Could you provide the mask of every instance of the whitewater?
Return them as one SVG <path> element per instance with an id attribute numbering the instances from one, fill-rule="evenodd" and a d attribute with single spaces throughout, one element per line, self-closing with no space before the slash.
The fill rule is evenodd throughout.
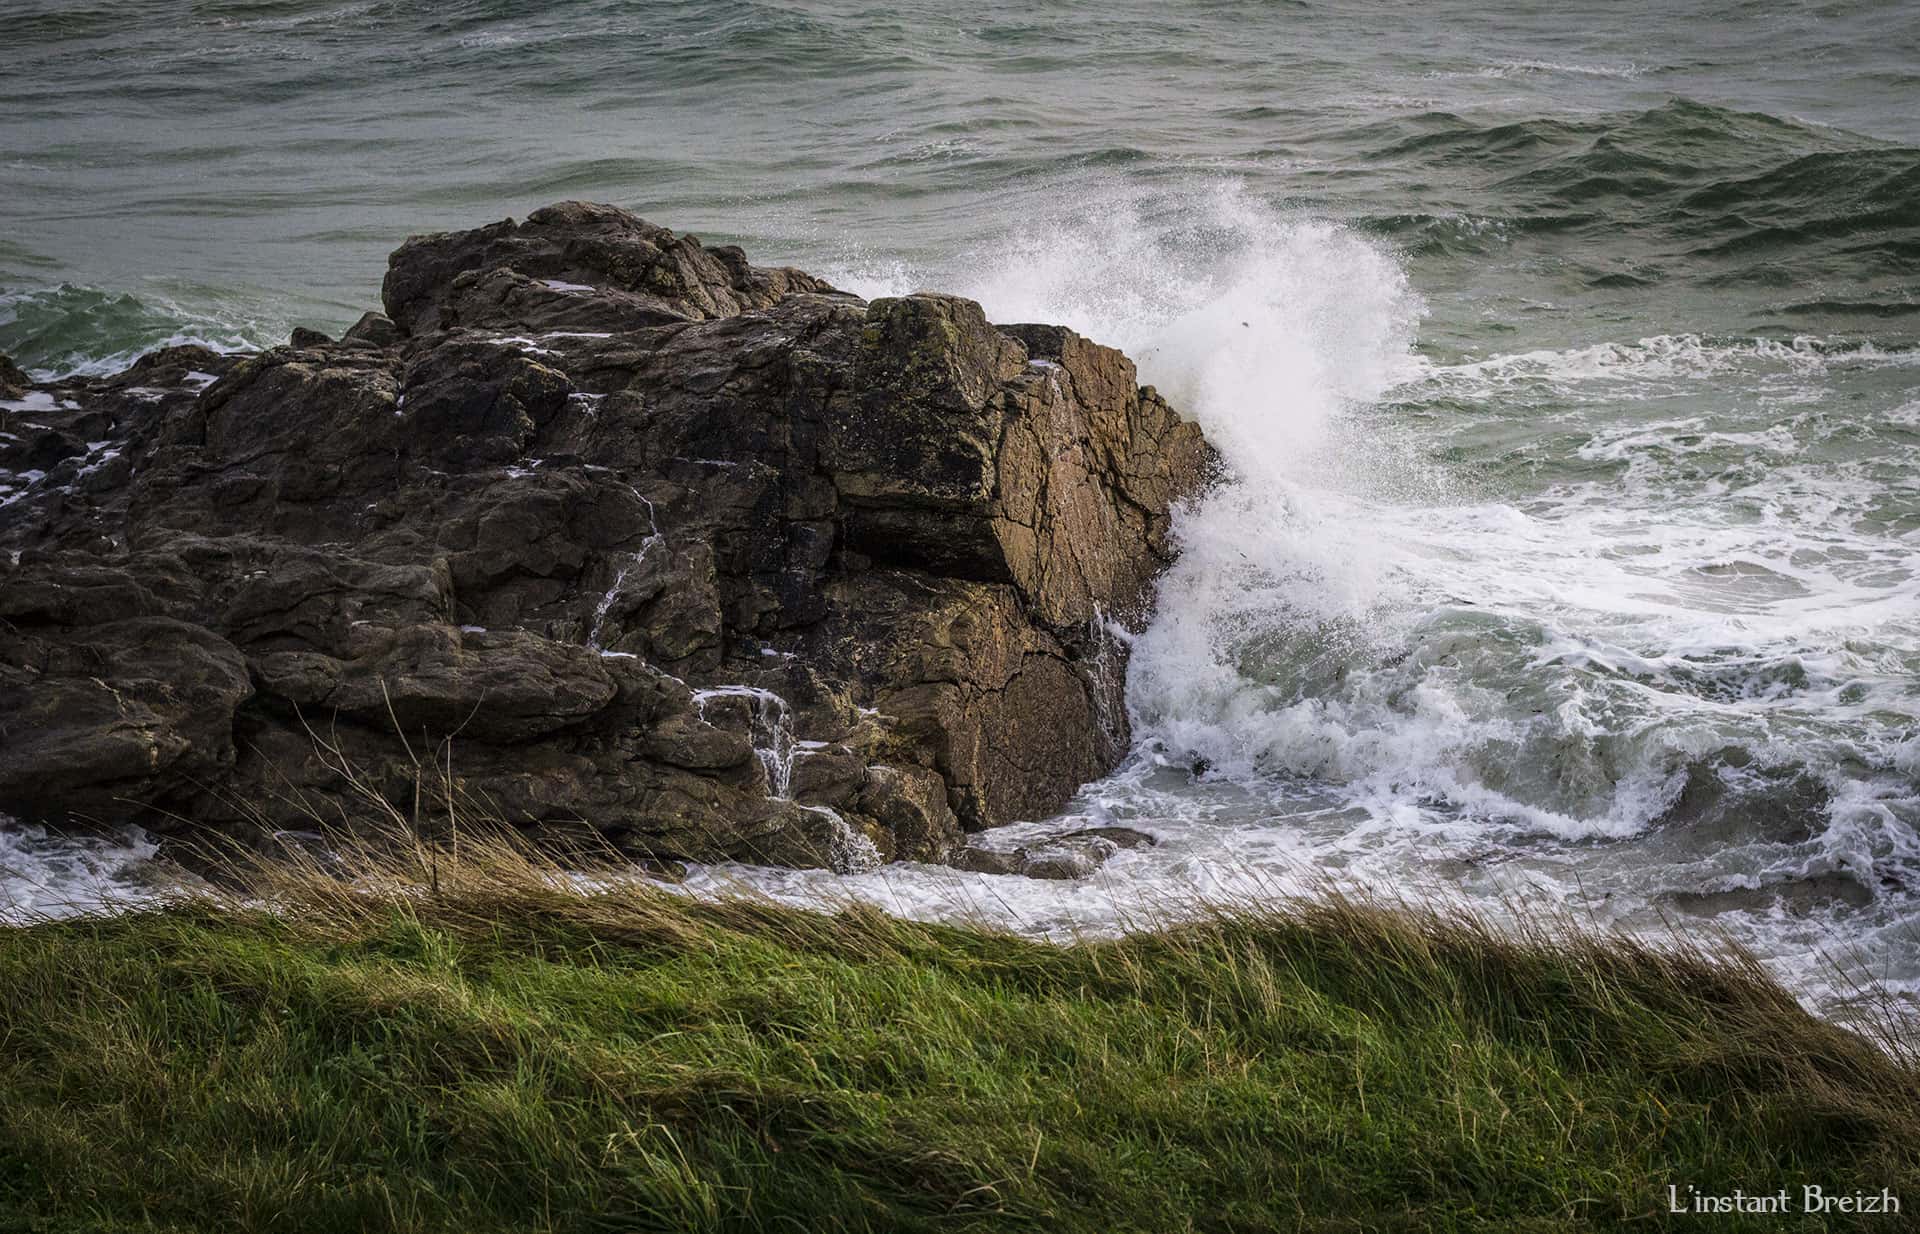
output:
<path id="1" fill-rule="evenodd" d="M 689 886 L 705 893 L 750 889 L 803 905 L 862 899 L 914 917 L 978 921 L 1059 937 L 1143 927 L 1201 909 L 1337 888 L 1512 912 L 1569 913 L 1588 925 L 1732 940 L 1757 952 L 1815 1004 L 1837 1009 L 1867 981 L 1900 994 L 1920 987 L 1914 904 L 1904 895 L 1920 816 L 1920 714 L 1911 683 L 1920 655 L 1920 547 L 1864 471 L 1913 460 L 1822 462 L 1838 434 L 1816 411 L 1833 376 L 1913 368 L 1920 354 L 1765 340 L 1669 336 L 1439 365 L 1415 350 L 1425 306 L 1390 249 L 1340 227 L 1270 211 L 1231 185 L 1189 198 L 1180 227 L 1154 232 L 1124 203 L 1096 226 L 1056 220 L 927 276 L 899 266 L 844 270 L 839 281 L 867 295 L 899 294 L 946 279 L 1002 320 L 1060 320 L 1137 356 L 1143 376 L 1198 419 L 1230 467 L 1222 485 L 1179 516 L 1180 559 L 1161 584 L 1155 620 L 1128 636 L 1134 755 L 1060 816 L 988 832 L 985 845 L 1012 848 L 1093 824 L 1145 829 L 1159 844 L 1118 854 L 1091 880 L 1067 885 L 900 864 L 854 875 L 735 867 L 697 867 Z M 1593 470 L 1506 500 L 1435 466 L 1395 409 L 1511 394 L 1516 387 L 1540 397 L 1623 407 L 1628 414 L 1580 432 L 1570 456 Z M 1755 424 L 1715 429 L 1663 407 L 1702 380 L 1733 378 L 1754 390 Z M 1918 404 L 1903 404 L 1880 431 L 1913 451 Z M 1785 420 L 1761 410 L 1777 399 L 1801 409 Z M 1736 472 L 1702 468 L 1718 452 Z"/>

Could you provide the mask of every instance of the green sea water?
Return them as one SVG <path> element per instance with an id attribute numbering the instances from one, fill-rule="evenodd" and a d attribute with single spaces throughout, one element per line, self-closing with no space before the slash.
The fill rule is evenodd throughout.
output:
<path id="1" fill-rule="evenodd" d="M 335 330 L 375 304 L 385 256 L 406 233 L 476 225 L 565 197 L 603 200 L 871 294 L 930 286 L 977 296 L 999 320 L 1061 320 L 1126 350 L 1226 451 L 1235 479 L 1181 521 L 1182 556 L 1151 627 L 1130 632 L 1136 756 L 1059 818 L 1023 824 L 988 842 L 1026 842 L 1090 818 L 1139 825 L 1161 839 L 1071 888 L 899 867 L 860 876 L 705 870 L 801 900 L 855 893 L 915 913 L 981 912 L 1038 932 L 1100 927 L 1196 899 L 1273 895 L 1328 875 L 1503 904 L 1542 902 L 1636 929 L 1726 930 L 1829 1006 L 1845 997 L 1830 958 L 1907 993 L 1920 984 L 1920 22 L 1906 3 L 1579 4 L 1150 3 L 957 5 L 826 3 L 64 3 L 0 0 L 0 350 L 41 372 L 99 371 L 170 338 L 260 346 L 299 324 Z M 117 865 L 18 830 L 0 843 L 45 886 L 110 877 Z"/>

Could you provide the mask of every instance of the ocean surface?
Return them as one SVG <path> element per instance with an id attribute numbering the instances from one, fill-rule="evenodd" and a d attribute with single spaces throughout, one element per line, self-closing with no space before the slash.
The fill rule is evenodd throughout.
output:
<path id="1" fill-rule="evenodd" d="M 1739 940 L 1819 1007 L 1840 1012 L 1860 979 L 1920 994 L 1920 25 L 1908 1 L 1825 3 L 1019 3 L 675 2 L 454 3 L 0 1 L 0 352 L 52 373 L 110 368 L 170 338 L 265 345 L 299 324 L 337 330 L 376 302 L 385 256 L 406 233 L 476 225 L 568 196 L 608 201 L 870 295 L 926 287 L 974 295 L 997 320 L 1058 320 L 1121 348 L 1225 450 L 1233 479 L 1179 522 L 1183 557 L 1164 583 L 1158 619 L 1132 636 L 1133 758 L 1068 811 L 987 837 L 1009 845 L 1095 820 L 1140 827 L 1161 840 L 1072 885 L 895 865 L 861 875 L 702 868 L 695 889 L 748 885 L 807 902 L 862 896 L 920 916 L 975 916 L 1055 936 L 1146 923 L 1206 900 L 1265 899 L 1328 879 L 1646 930 Z M 0 904 L 51 912 L 136 881 L 150 845 L 78 839 L 0 828 Z"/>

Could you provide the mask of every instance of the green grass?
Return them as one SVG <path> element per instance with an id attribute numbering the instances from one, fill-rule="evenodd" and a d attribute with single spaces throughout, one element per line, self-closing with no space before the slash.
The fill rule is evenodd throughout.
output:
<path id="1" fill-rule="evenodd" d="M 311 872 L 255 873 L 276 914 L 222 896 L 156 912 L 0 931 L 0 1230 L 1035 1230 L 1040 1231 L 1713 1229 L 1898 1228 L 1869 1218 L 1665 1216 L 1665 1187 L 1892 1191 L 1920 1207 L 1920 1086 L 1910 1062 L 1805 1014 L 1751 965 L 1542 928 L 1517 941 L 1466 919 L 1403 915 L 1341 901 L 1227 916 L 1159 933 L 1058 948 L 980 930 L 908 924 L 867 910 L 820 916 L 753 903 L 703 904 L 635 885 L 588 897 L 498 855 L 386 875 L 386 892 L 352 892 Z"/>

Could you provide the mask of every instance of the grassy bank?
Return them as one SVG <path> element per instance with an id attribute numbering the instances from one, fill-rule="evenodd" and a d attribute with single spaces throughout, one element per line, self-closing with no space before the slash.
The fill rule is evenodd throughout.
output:
<path id="1" fill-rule="evenodd" d="M 1806 1014 L 1750 967 L 1562 936 L 1503 942 L 1468 921 L 1409 918 L 1340 902 L 1065 948 L 852 911 L 833 918 L 744 903 L 705 905 L 635 886 L 585 898 L 533 865 L 472 857 L 397 874 L 393 895 L 353 895 L 311 874 L 262 874 L 278 914 L 203 902 L 137 915 L 0 932 L 0 1228 L 55 1230 L 1375 1230 L 1665 1228 L 1665 1188 L 1892 1190 L 1920 1211 L 1920 1084 L 1908 1064 Z M 1852 1228 L 1847 1217 L 1672 1218 L 1700 1230 Z"/>

